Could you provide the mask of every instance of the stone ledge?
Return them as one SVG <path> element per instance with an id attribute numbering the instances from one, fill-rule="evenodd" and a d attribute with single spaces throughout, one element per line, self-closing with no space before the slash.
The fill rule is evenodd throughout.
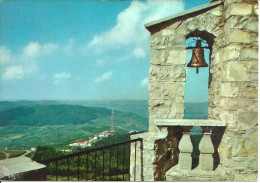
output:
<path id="1" fill-rule="evenodd" d="M 192 170 L 183 170 L 177 165 L 167 171 L 165 175 L 166 175 L 166 180 L 168 181 L 221 181 L 226 180 L 226 176 L 222 173 L 224 172 L 222 168 L 218 167 L 216 170 L 212 171 L 203 171 L 198 169 L 198 167 Z M 184 179 L 185 177 L 185 180 Z"/>
<path id="2" fill-rule="evenodd" d="M 224 122 L 212 119 L 155 119 L 154 122 L 155 125 L 160 126 L 226 126 Z"/>
<path id="3" fill-rule="evenodd" d="M 158 139 L 165 138 L 168 134 L 168 133 L 167 129 L 162 129 L 161 131 L 157 132 L 147 132 L 136 134 L 130 136 L 131 140 L 132 140 L 136 139 L 141 138 L 145 140 L 151 140 L 153 141 Z"/>

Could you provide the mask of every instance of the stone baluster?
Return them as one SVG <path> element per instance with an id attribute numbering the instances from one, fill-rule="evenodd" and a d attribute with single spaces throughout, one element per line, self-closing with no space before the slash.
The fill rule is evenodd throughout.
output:
<path id="1" fill-rule="evenodd" d="M 193 150 L 193 147 L 190 136 L 190 129 L 193 127 L 184 127 L 183 130 L 183 135 L 179 143 L 179 148 L 180 152 L 178 162 L 180 170 L 181 169 L 191 170 L 192 164 L 192 159 L 191 154 Z"/>
<path id="2" fill-rule="evenodd" d="M 207 129 L 209 128 L 203 128 L 202 126 L 203 132 L 203 136 L 199 144 L 200 155 L 199 158 L 199 163 L 198 167 L 200 170 L 207 171 L 213 171 L 213 159 L 214 147 L 211 138 L 211 130 Z"/>

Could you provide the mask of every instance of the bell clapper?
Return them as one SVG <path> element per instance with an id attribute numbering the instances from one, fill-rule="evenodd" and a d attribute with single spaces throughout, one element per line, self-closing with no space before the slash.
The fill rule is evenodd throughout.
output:
<path id="1" fill-rule="evenodd" d="M 196 67 L 196 73 L 197 75 L 199 71 L 199 67 Z"/>

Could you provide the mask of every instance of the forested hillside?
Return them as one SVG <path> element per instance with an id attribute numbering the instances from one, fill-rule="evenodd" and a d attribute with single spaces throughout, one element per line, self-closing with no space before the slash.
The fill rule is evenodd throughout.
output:
<path id="1" fill-rule="evenodd" d="M 26 105 L 18 105 L 15 103 L 14 107 L 6 102 L 0 113 L 1 126 L 0 129 L 0 150 L 6 147 L 13 148 L 28 148 L 32 146 L 66 144 L 79 140 L 77 141 L 88 139 L 89 136 L 93 136 L 105 130 L 110 130 L 111 114 L 111 109 L 96 107 L 86 107 L 78 105 L 50 104 L 47 103 L 43 104 L 36 103 L 34 106 L 32 102 L 26 102 Z M 131 113 L 114 110 L 114 127 L 117 134 L 123 133 L 127 133 L 130 131 L 146 131 L 148 127 L 148 119 L 140 116 L 134 113 Z"/>

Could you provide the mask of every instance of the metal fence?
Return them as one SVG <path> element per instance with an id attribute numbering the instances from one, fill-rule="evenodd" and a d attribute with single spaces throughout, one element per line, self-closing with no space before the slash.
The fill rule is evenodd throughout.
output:
<path id="1" fill-rule="evenodd" d="M 41 163 L 46 164 L 47 168 L 47 180 L 52 181 L 130 181 L 130 147 L 133 142 L 136 148 L 137 141 L 142 141 L 142 139 L 136 139 L 112 145 L 97 148 L 79 152 L 47 160 Z M 136 157 L 134 161 L 136 167 Z"/>

